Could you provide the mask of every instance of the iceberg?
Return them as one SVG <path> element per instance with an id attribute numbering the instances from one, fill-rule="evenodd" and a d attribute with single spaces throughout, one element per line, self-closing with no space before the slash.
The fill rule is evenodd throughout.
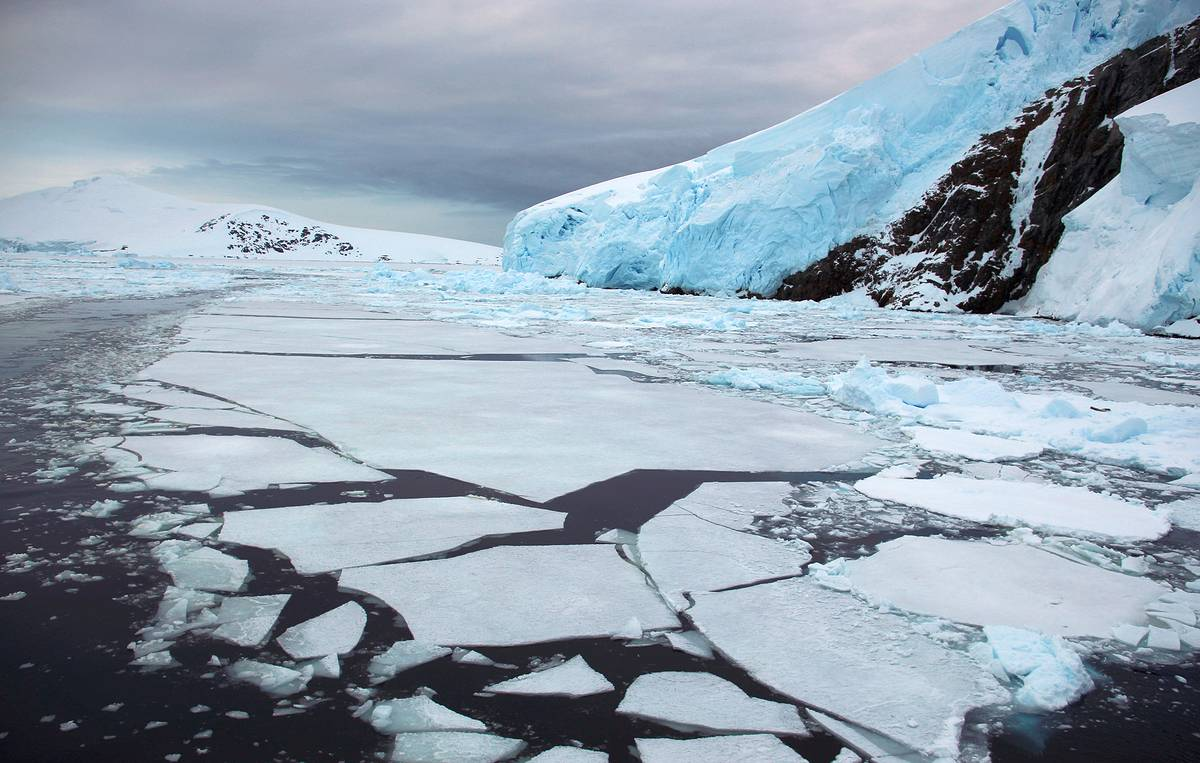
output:
<path id="1" fill-rule="evenodd" d="M 588 696 L 614 691 L 615 687 L 601 674 L 590 667 L 582 656 L 576 656 L 561 664 L 510 679 L 485 687 L 484 691 L 499 694 L 507 694 L 529 696 L 559 696 L 573 698 Z"/>
<path id="2" fill-rule="evenodd" d="M 1015 119 L 1028 103 L 1119 53 L 1194 19 L 1198 3 L 1163 0 L 1054 0 L 1040 3 L 1013 2 L 887 72 L 778 125 L 714 149 L 694 160 L 593 185 L 541 203 L 517 214 L 505 233 L 503 263 L 505 270 L 567 276 L 594 286 L 651 289 L 666 287 L 700 292 L 774 295 L 787 275 L 803 270 L 837 246 L 858 236 L 877 233 L 921 201 L 923 195 L 980 137 Z"/>
<path id="3" fill-rule="evenodd" d="M 640 569 L 622 559 L 611 545 L 591 545 L 498 547 L 447 559 L 345 569 L 340 574 L 338 587 L 377 597 L 401 614 L 416 639 L 445 646 L 499 646 L 529 644 L 573 638 L 603 638 L 619 633 L 633 617 L 650 630 L 678 629 L 678 620 L 646 582 Z"/>
<path id="4" fill-rule="evenodd" d="M 734 684 L 711 674 L 695 672 L 661 672 L 639 676 L 629 687 L 617 708 L 616 713 L 662 724 L 680 731 L 716 734 L 757 732 L 782 735 L 806 736 L 810 733 L 793 705 L 751 697 Z"/>

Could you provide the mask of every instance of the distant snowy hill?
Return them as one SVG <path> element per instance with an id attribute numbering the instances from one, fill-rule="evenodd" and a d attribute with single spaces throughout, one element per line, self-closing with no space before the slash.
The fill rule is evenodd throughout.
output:
<path id="1" fill-rule="evenodd" d="M 0 249 L 53 250 L 57 249 L 122 250 L 144 256 L 311 260 L 388 260 L 398 262 L 496 264 L 500 250 L 488 245 L 424 235 L 349 227 L 323 223 L 274 208 L 242 204 L 197 203 L 152 190 L 120 177 L 98 177 L 79 181 L 68 187 L 47 189 L 0 200 Z"/>
<path id="2" fill-rule="evenodd" d="M 506 269 L 574 277 L 593 285 L 706 292 L 733 292 L 794 299 L 820 299 L 852 291 L 868 292 L 879 304 L 934 310 L 998 311 L 1027 294 L 1064 233 L 1063 217 L 1114 178 L 1120 168 L 1123 138 L 1112 117 L 1200 76 L 1200 0 L 1048 0 L 1012 3 L 890 71 L 788 121 L 684 163 L 599 184 L 543 203 L 517 214 L 506 232 L 504 262 Z"/>

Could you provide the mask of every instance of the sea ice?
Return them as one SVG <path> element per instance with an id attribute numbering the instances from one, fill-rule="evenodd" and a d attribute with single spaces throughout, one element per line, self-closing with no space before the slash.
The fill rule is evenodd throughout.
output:
<path id="1" fill-rule="evenodd" d="M 1155 539 L 1165 534 L 1170 528 L 1168 521 L 1141 504 L 1093 492 L 1083 487 L 966 478 L 953 475 L 943 475 L 930 479 L 902 479 L 874 476 L 855 483 L 855 489 L 872 498 L 897 502 L 934 512 L 982 523 L 1016 526 L 1026 525 L 1072 534 L 1096 535 L 1124 539 Z"/>
<path id="2" fill-rule="evenodd" d="M 1017 628 L 998 625 L 988 625 L 984 629 L 992 656 L 1008 674 L 1021 679 L 1021 686 L 1014 692 L 1017 703 L 1024 708 L 1049 711 L 1065 707 L 1092 689 L 1094 684 L 1079 656 L 1059 637 L 1052 637 Z"/>
<path id="3" fill-rule="evenodd" d="M 752 515 L 740 513 L 743 503 L 721 502 L 721 498 L 735 497 L 745 499 L 745 492 L 724 485 L 721 491 L 705 491 L 705 497 L 688 498 L 674 504 L 643 524 L 638 533 L 636 546 L 640 561 L 662 594 L 676 610 L 684 610 L 691 606 L 686 594 L 695 591 L 712 591 L 800 573 L 812 557 L 808 552 L 744 530 L 732 529 L 722 522 L 745 527 L 752 519 Z M 761 514 L 772 514 L 782 505 L 778 496 L 780 492 L 791 493 L 790 485 L 782 492 L 775 482 L 766 489 L 773 500 L 759 505 Z M 751 484 L 736 487 L 750 488 L 749 497 L 763 493 L 765 488 Z M 752 500 L 747 502 L 750 512 L 757 508 Z"/>
<path id="4" fill-rule="evenodd" d="M 328 450 L 306 447 L 287 439 L 267 437 L 190 435 L 136 436 L 126 438 L 121 448 L 138 453 L 145 465 L 169 473 L 145 476 L 143 480 L 148 487 L 166 490 L 197 490 L 231 494 L 269 487 L 274 484 L 304 484 L 318 482 L 378 481 L 391 479 L 390 475 L 340 457 Z"/>
<path id="5" fill-rule="evenodd" d="M 404 671 L 451 654 L 451 649 L 431 643 L 410 640 L 396 642 L 384 652 L 373 657 L 368 664 L 368 675 L 372 684 L 381 683 Z"/>
<path id="6" fill-rule="evenodd" d="M 810 735 L 795 706 L 749 696 L 735 684 L 711 674 L 695 672 L 661 672 L 639 676 L 629 687 L 617 708 L 617 713 L 659 723 L 680 731 L 710 733 L 733 733 L 760 732 L 773 734 L 805 736 Z"/>
<path id="7" fill-rule="evenodd" d="M 293 669 L 252 660 L 243 659 L 231 664 L 227 670 L 228 675 L 234 680 L 253 684 L 272 696 L 282 697 L 304 690 L 313 674 L 312 668 Z"/>
<path id="8" fill-rule="evenodd" d="M 980 435 L 959 430 L 942 429 L 922 426 L 917 426 L 905 429 L 918 447 L 926 451 L 946 453 L 977 461 L 1000 461 L 1023 460 L 1040 455 L 1046 449 L 1044 444 L 985 435 Z"/>
<path id="9" fill-rule="evenodd" d="M 653 739 L 637 738 L 636 743 L 638 755 L 642 763 L 678 763 L 683 760 L 692 763 L 786 763 L 806 763 L 804 758 L 792 750 L 775 737 L 763 734 L 744 734 L 731 736 L 705 737 L 690 739 Z"/>
<path id="10" fill-rule="evenodd" d="M 723 655 L 749 672 L 758 681 L 809 706 L 830 712 L 928 755 L 958 756 L 958 735 L 966 713 L 973 708 L 1002 703 L 1009 697 L 993 676 L 960 651 L 949 648 L 915 631 L 905 617 L 880 612 L 848 594 L 833 591 L 802 577 L 717 593 L 698 593 L 689 617 Z"/>
<path id="11" fill-rule="evenodd" d="M 486 725 L 480 721 L 458 713 L 435 702 L 426 696 L 419 695 L 414 697 L 377 701 L 370 712 L 369 720 L 373 728 L 380 733 L 392 735 L 401 733 L 447 731 L 482 732 L 487 730 Z"/>
<path id="12" fill-rule="evenodd" d="M 265 643 L 280 614 L 290 598 L 290 593 L 258 596 L 228 597 L 224 599 L 216 613 L 217 620 L 220 624 L 214 632 L 214 636 L 240 646 L 249 647 L 259 646 Z"/>
<path id="13" fill-rule="evenodd" d="M 1037 630 L 1051 635 L 1106 637 L 1116 624 L 1145 622 L 1145 608 L 1169 589 L 1152 581 L 1071 561 L 1025 544 L 1003 545 L 917 536 L 906 536 L 881 544 L 875 554 L 844 563 L 844 572 L 857 591 L 875 602 L 885 603 L 908 611 L 976 625 L 1000 625 Z"/>
<path id="14" fill-rule="evenodd" d="M 226 513 L 220 541 L 276 549 L 288 556 L 299 573 L 310 574 L 430 555 L 454 549 L 486 536 L 562 528 L 565 514 L 469 496 L 390 500 L 376 503 L 361 502 L 246 510 Z"/>
<path id="15" fill-rule="evenodd" d="M 547 750 L 529 759 L 526 763 L 607 763 L 609 756 L 604 752 L 569 746 L 561 745 Z"/>
<path id="16" fill-rule="evenodd" d="M 291 657 L 298 659 L 321 657 L 333 654 L 344 654 L 353 650 L 361 638 L 367 619 L 366 611 L 356 602 L 350 601 L 320 615 L 289 628 L 276 640 Z"/>
<path id="17" fill-rule="evenodd" d="M 646 630 L 678 629 L 678 621 L 646 583 L 640 570 L 619 557 L 613 545 L 592 544 L 567 546 L 497 547 L 447 559 L 342 570 L 339 587 L 378 597 L 401 614 L 417 639 L 444 645 L 467 646 L 495 646 L 525 644 L 573 638 L 607 637 L 621 630 L 631 617 L 636 617 Z"/>
<path id="18" fill-rule="evenodd" d="M 391 763 L 444 763 L 449 760 L 458 763 L 495 763 L 516 757 L 527 745 L 521 740 L 481 733 L 448 731 L 436 732 L 403 733 L 394 736 L 390 759 Z"/>
<path id="19" fill-rule="evenodd" d="M 615 688 L 604 676 L 590 667 L 582 656 L 576 656 L 559 665 L 510 679 L 485 687 L 484 691 L 499 694 L 505 694 L 535 696 L 560 696 L 572 698 L 610 692 Z"/>
<path id="20" fill-rule="evenodd" d="M 380 468 L 421 469 L 543 501 L 634 469 L 697 469 L 751 471 L 790 471 L 819 469 L 854 460 L 876 446 L 876 441 L 847 427 L 794 409 L 676 384 L 639 384 L 617 376 L 596 374 L 574 363 L 497 362 L 436 360 L 388 360 L 336 357 L 239 356 L 239 374 L 229 374 L 225 356 L 200 353 L 174 353 L 150 368 L 146 374 L 213 393 L 317 431 L 347 453 Z M 205 463 L 198 453 L 185 463 Z M 580 437 L 582 422 L 586 422 L 587 437 Z M 463 418 L 462 411 L 475 411 L 475 417 Z"/>
<path id="21" fill-rule="evenodd" d="M 235 592 L 240 590 L 249 574 L 249 566 L 246 561 L 207 547 L 201 547 L 164 563 L 164 567 L 178 587 L 212 591 Z"/>

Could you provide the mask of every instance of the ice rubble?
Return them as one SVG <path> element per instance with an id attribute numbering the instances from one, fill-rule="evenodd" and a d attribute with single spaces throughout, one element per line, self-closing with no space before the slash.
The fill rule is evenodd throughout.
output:
<path id="1" fill-rule="evenodd" d="M 482 722 L 456 712 L 437 703 L 425 696 L 419 695 L 415 697 L 377 701 L 370 711 L 369 721 L 374 729 L 381 733 L 391 735 L 403 733 L 449 731 L 482 732 L 487 730 L 487 726 Z"/>
<path id="2" fill-rule="evenodd" d="M 854 235 L 873 233 L 918 203 L 923 193 L 983 134 L 998 129 L 1049 88 L 1083 74 L 1115 54 L 1193 19 L 1200 9 L 1193 0 L 1102 0 L 1085 4 L 1058 0 L 1034 4 L 1014 2 L 883 74 L 796 117 L 687 162 L 594 185 L 542 203 L 516 215 L 505 235 L 504 269 L 572 277 L 597 286 L 640 288 L 674 286 L 696 291 L 774 293 L 786 275 L 799 271 Z"/>
<path id="3" fill-rule="evenodd" d="M 1093 688 L 1094 683 L 1077 653 L 1072 650 L 1061 637 L 1054 637 L 1002 625 L 990 625 L 983 628 L 988 640 L 985 649 L 990 651 L 990 656 L 1005 674 L 1020 679 L 1021 684 L 1014 694 L 1017 705 L 1026 709 L 1045 710 L 1058 710 L 1070 704 Z"/>
<path id="4" fill-rule="evenodd" d="M 845 593 L 833 591 L 802 577 L 723 592 L 698 594 L 689 614 L 696 625 L 722 653 L 762 683 L 805 704 L 850 720 L 924 755 L 955 757 L 958 751 L 958 736 L 966 712 L 976 707 L 1002 703 L 1009 697 L 993 676 L 968 657 L 915 631 L 904 617 L 880 612 Z"/>
<path id="5" fill-rule="evenodd" d="M 740 735 L 686 739 L 668 739 L 638 738 L 636 742 L 637 752 L 642 763 L 678 763 L 683 760 L 692 763 L 756 763 L 769 761 L 773 763 L 805 763 L 805 759 L 773 736 L 762 734 L 744 734 Z"/>
<path id="6" fill-rule="evenodd" d="M 876 441 L 849 428 L 803 412 L 680 385 L 637 384 L 620 377 L 596 374 L 574 363 L 475 362 L 466 370 L 464 361 L 258 356 L 239 356 L 240 374 L 228 374 L 227 357 L 202 353 L 176 353 L 147 370 L 156 378 L 213 393 L 317 431 L 345 452 L 379 468 L 422 469 L 543 501 L 634 469 L 697 469 L 754 471 L 790 471 L 822 468 L 855 459 L 875 446 Z M 336 397 L 326 393 L 330 387 L 344 391 Z M 720 429 L 710 426 L 713 419 L 724 422 Z"/>
<path id="7" fill-rule="evenodd" d="M 953 475 L 943 475 L 930 479 L 899 479 L 877 475 L 855 483 L 855 489 L 872 498 L 891 501 L 977 522 L 1007 526 L 1029 526 L 1067 533 L 1136 540 L 1151 540 L 1163 536 L 1170 528 L 1169 520 L 1139 503 L 1090 491 L 1083 487 L 983 479 L 974 479 Z"/>
<path id="8" fill-rule="evenodd" d="M 951 454 L 978 461 L 1003 461 L 1022 460 L 1035 457 L 1041 454 L 1046 448 L 1043 444 L 961 431 L 921 426 L 905 428 L 905 432 L 911 436 L 915 445 L 926 451 Z"/>
<path id="9" fill-rule="evenodd" d="M 640 570 L 620 558 L 613 546 L 597 545 L 498 547 L 447 559 L 347 569 L 339 576 L 339 587 L 377 597 L 400 613 L 417 639 L 447 646 L 497 646 L 527 644 L 572 638 L 605 637 L 619 633 L 633 617 L 647 630 L 677 629 L 678 620 L 647 585 Z"/>
<path id="10" fill-rule="evenodd" d="M 1193 104 L 1200 100 L 1200 82 L 1193 81 L 1141 104 L 1115 117 L 1125 142 L 1118 176 L 1063 218 L 1066 231 L 1050 260 L 1042 267 L 1030 292 L 1014 306 L 1019 312 L 1090 321 L 1117 320 L 1147 329 L 1200 315 L 1200 139 L 1200 115 Z"/>
<path id="11" fill-rule="evenodd" d="M 784 735 L 807 736 L 809 732 L 795 706 L 752 697 L 730 682 L 711 674 L 694 672 L 661 672 L 639 676 L 629 687 L 617 708 L 617 713 L 659 723 L 678 730 L 715 734 L 757 732 Z"/>
<path id="12" fill-rule="evenodd" d="M 451 654 L 451 649 L 431 643 L 410 640 L 396 642 L 384 652 L 373 657 L 368 664 L 368 674 L 371 684 L 377 684 L 388 680 L 399 673 L 441 658 Z"/>
<path id="13" fill-rule="evenodd" d="M 235 597 L 225 597 L 216 613 L 218 626 L 212 635 L 240 646 L 250 647 L 259 646 L 266 642 L 280 614 L 290 598 L 290 594 Z"/>
<path id="14" fill-rule="evenodd" d="M 485 687 L 484 691 L 499 694 L 507 694 L 529 696 L 558 696 L 575 698 L 610 692 L 616 688 L 604 676 L 589 666 L 582 656 L 576 656 L 561 664 L 510 679 Z"/>
<path id="15" fill-rule="evenodd" d="M 906 536 L 880 544 L 875 554 L 842 563 L 825 565 L 822 574 L 843 573 L 857 592 L 876 603 L 889 605 L 908 611 L 976 625 L 1000 625 L 1035 630 L 1051 635 L 1108 637 L 1112 628 L 1123 623 L 1145 623 L 1145 607 L 1169 590 L 1159 583 L 1070 561 L 1036 547 L 1022 544 L 1003 545 L 920 536 Z"/>
<path id="16" fill-rule="evenodd" d="M 690 607 L 689 592 L 712 591 L 801 573 L 811 557 L 803 541 L 789 545 L 749 532 L 754 514 L 769 515 L 787 512 L 783 501 L 794 489 L 786 483 L 709 483 L 661 512 L 642 525 L 637 536 L 636 547 L 639 560 L 661 593 L 677 611 Z"/>
<path id="17" fill-rule="evenodd" d="M 343 458 L 327 450 L 306 447 L 287 439 L 271 437 L 192 435 L 134 436 L 125 438 L 119 452 L 105 451 L 106 458 L 120 464 L 119 454 L 124 451 L 136 452 L 144 466 L 166 472 L 143 474 L 140 479 L 150 489 L 182 491 L 205 491 L 215 495 L 233 495 L 250 490 L 266 488 L 274 484 L 304 484 L 317 482 L 376 481 L 391 479 L 390 475 Z"/>
<path id="18" fill-rule="evenodd" d="M 393 763 L 444 763 L 449 760 L 458 763 L 496 763 L 516 757 L 526 746 L 523 741 L 484 733 L 442 731 L 432 732 L 400 733 L 394 736 L 389 760 Z"/>
<path id="19" fill-rule="evenodd" d="M 247 510 L 226 513 L 220 541 L 278 550 L 287 556 L 300 574 L 311 574 L 419 557 L 451 550 L 487 536 L 562 528 L 565 514 L 468 496 L 415 499 L 396 499 L 376 503 L 360 502 Z"/>
<path id="20" fill-rule="evenodd" d="M 294 659 L 313 658 L 348 653 L 358 644 L 366 624 L 367 618 L 366 611 L 358 604 L 352 601 L 298 624 L 285 631 L 276 641 Z"/>

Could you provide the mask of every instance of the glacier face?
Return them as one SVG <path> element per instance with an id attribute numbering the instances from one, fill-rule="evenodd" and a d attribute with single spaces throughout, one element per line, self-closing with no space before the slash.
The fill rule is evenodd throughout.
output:
<path id="1" fill-rule="evenodd" d="M 915 205 L 981 135 L 1009 122 L 1045 90 L 1082 74 L 1118 53 L 1181 25 L 1200 15 L 1200 0 L 1047 0 L 1012 3 L 889 71 L 790 120 L 678 165 L 604 182 L 542 203 L 518 214 L 507 228 L 503 263 L 506 269 L 572 277 L 594 286 L 775 294 L 786 276 L 802 270 L 854 236 L 875 233 Z"/>
<path id="2" fill-rule="evenodd" d="M 1119 175 L 1063 219 L 1066 230 L 1052 259 L 1041 269 L 1030 293 L 1012 306 L 1020 313 L 1095 322 L 1113 318 L 1145 329 L 1200 315 L 1200 105 L 1200 79 L 1146 102 L 1117 117 L 1116 121 L 1126 140 Z"/>

